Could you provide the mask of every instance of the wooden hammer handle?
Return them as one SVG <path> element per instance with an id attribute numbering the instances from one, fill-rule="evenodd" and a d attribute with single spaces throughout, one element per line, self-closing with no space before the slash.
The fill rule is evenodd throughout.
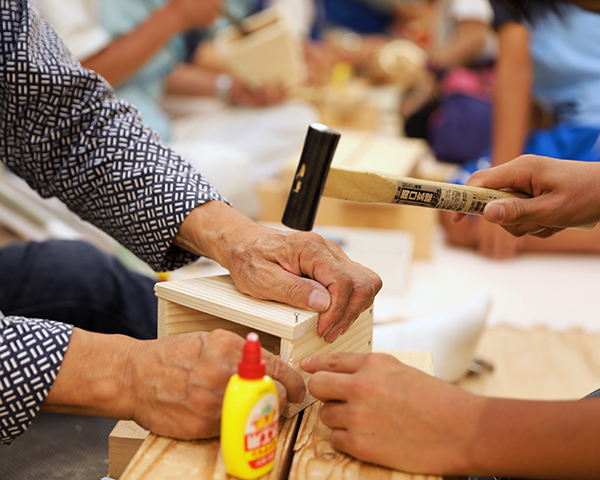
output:
<path id="1" fill-rule="evenodd" d="M 387 174 L 377 172 L 360 170 L 349 167 L 331 167 L 323 193 L 324 196 L 366 203 L 381 203 L 398 204 L 431 208 L 471 214 L 482 215 L 484 207 L 494 199 L 515 197 L 527 199 L 532 197 L 522 192 L 512 192 L 476 187 L 403 177 L 393 177 Z M 575 227 L 580 230 L 592 230 L 597 224 Z"/>
<path id="2" fill-rule="evenodd" d="M 484 188 L 474 187 L 403 177 L 394 177 L 382 173 L 360 170 L 349 167 L 331 167 L 323 194 L 324 196 L 366 203 L 384 203 L 416 206 L 481 215 L 486 204 L 495 199 L 515 196 L 523 198 L 530 198 L 526 194 L 508 192 Z"/>

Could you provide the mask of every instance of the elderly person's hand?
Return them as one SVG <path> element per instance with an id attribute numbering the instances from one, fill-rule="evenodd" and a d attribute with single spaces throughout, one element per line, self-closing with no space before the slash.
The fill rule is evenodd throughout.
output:
<path id="1" fill-rule="evenodd" d="M 237 364 L 241 358 L 244 339 L 231 332 L 219 330 L 176 335 L 154 340 L 141 341 L 120 335 L 106 335 L 89 332 L 75 328 L 58 375 L 42 406 L 45 411 L 91 415 L 122 419 L 132 419 L 155 434 L 182 439 L 208 438 L 219 435 L 222 403 L 227 384 L 232 374 L 237 373 Z M 263 350 L 267 373 L 275 380 L 278 388 L 280 404 L 283 409 L 287 398 L 293 402 L 303 401 L 306 387 L 299 373 L 270 353 Z"/>
<path id="2" fill-rule="evenodd" d="M 350 260 L 337 243 L 310 232 L 285 232 L 262 226 L 245 217 L 223 202 L 211 201 L 196 208 L 187 216 L 173 242 L 191 252 L 212 258 L 228 269 L 239 290 L 260 299 L 273 300 L 303 308 L 315 310 L 320 313 L 318 331 L 327 341 L 332 342 L 348 330 L 359 314 L 372 304 L 375 296 L 382 286 L 381 278 L 368 268 Z"/>

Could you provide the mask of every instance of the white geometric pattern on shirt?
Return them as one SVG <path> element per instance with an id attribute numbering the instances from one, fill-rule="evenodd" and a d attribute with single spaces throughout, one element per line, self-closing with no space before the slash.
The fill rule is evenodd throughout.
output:
<path id="1" fill-rule="evenodd" d="M 46 397 L 54 381 L 68 344 L 72 326 L 50 321 L 26 319 L 17 317 L 4 318 L 0 312 L 0 443 L 9 443 L 17 436 L 23 433 L 37 412 L 41 404 Z"/>
<path id="2" fill-rule="evenodd" d="M 178 155 L 160 141 L 158 134 L 143 125 L 137 111 L 126 102 L 115 99 L 111 87 L 98 75 L 81 67 L 54 32 L 24 0 L 1 0 L 0 53 L 0 157 L 8 167 L 22 177 L 44 197 L 57 196 L 73 211 L 111 235 L 156 269 L 171 269 L 190 261 L 193 256 L 175 248 L 167 249 L 184 217 L 196 206 L 209 200 L 222 199 L 206 180 Z"/>
<path id="3" fill-rule="evenodd" d="M 98 75 L 81 67 L 54 32 L 24 0 L 0 0 L 0 160 L 44 197 L 56 196 L 77 214 L 107 232 L 157 270 L 175 269 L 197 257 L 170 244 L 185 216 L 195 207 L 209 200 L 224 200 L 208 182 L 177 154 L 161 143 L 159 136 L 143 125 L 137 111 L 127 103 L 116 99 L 110 86 Z M 15 317 L 3 317 L 0 312 L 0 442 L 9 443 L 25 430 L 49 391 L 61 364 L 72 330 L 71 326 L 53 322 Z"/>

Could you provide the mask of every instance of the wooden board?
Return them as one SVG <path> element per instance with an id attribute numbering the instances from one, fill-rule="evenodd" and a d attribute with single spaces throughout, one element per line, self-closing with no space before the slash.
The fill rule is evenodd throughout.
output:
<path id="1" fill-rule="evenodd" d="M 217 277 L 188 279 L 179 281 L 157 283 L 155 290 L 159 298 L 208 314 L 219 319 L 229 320 L 239 325 L 254 328 L 266 333 L 285 339 L 293 340 L 316 328 L 318 317 L 317 312 L 305 310 L 275 302 L 257 299 L 241 293 L 237 289 L 228 275 Z M 164 332 L 159 330 L 159 336 L 173 334 L 168 323 Z M 180 323 L 186 323 L 186 319 L 182 317 L 177 328 L 182 328 Z"/>
<path id="2" fill-rule="evenodd" d="M 534 400 L 572 400 L 581 398 L 600 387 L 600 334 L 580 330 L 554 331 L 542 327 L 530 330 L 522 330 L 506 326 L 498 326 L 484 331 L 475 354 L 494 365 L 494 371 L 475 376 L 470 376 L 462 380 L 458 385 L 468 391 L 481 395 Z"/>
<path id="3" fill-rule="evenodd" d="M 282 419 L 275 467 L 268 476 L 262 477 L 271 480 L 328 478 L 350 480 L 367 480 L 373 479 L 407 480 L 436 479 L 440 477 L 411 475 L 364 463 L 339 453 L 329 443 L 327 430 L 318 420 L 319 402 L 304 411 L 312 413 L 295 416 L 291 419 Z M 123 480 L 178 480 L 183 479 L 214 480 L 234 478 L 226 475 L 219 446 L 219 439 L 196 441 L 180 441 L 157 436 L 150 434 L 135 455 L 124 472 L 119 478 Z M 432 372 L 433 365 L 431 354 L 427 352 L 384 352 L 390 353 L 411 366 Z"/>

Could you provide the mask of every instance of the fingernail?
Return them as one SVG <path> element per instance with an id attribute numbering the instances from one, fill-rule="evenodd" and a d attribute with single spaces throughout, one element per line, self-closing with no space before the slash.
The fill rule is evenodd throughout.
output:
<path id="1" fill-rule="evenodd" d="M 331 324 L 320 334 L 320 336 L 326 337 L 332 329 L 335 324 Z"/>
<path id="2" fill-rule="evenodd" d="M 342 332 L 342 329 L 337 329 L 339 330 L 334 331 L 331 336 L 330 339 L 330 343 L 336 342 L 334 341 L 339 337 Z"/>
<path id="3" fill-rule="evenodd" d="M 499 223 L 503 221 L 506 213 L 504 205 L 498 203 L 490 202 L 485 208 L 484 212 L 486 220 L 493 223 Z"/>
<path id="4" fill-rule="evenodd" d="M 326 294 L 319 290 L 314 290 L 310 293 L 308 304 L 310 308 L 316 311 L 321 313 L 326 311 L 329 307 L 330 303 L 330 295 Z"/>
<path id="5" fill-rule="evenodd" d="M 312 357 L 309 356 L 309 357 L 304 358 L 301 362 L 301 366 L 304 370 L 305 369 L 308 367 Z"/>

